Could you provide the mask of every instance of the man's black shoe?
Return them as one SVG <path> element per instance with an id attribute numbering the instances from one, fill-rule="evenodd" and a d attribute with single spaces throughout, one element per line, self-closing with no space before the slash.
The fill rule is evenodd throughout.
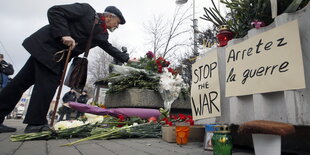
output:
<path id="1" fill-rule="evenodd" d="M 35 133 L 45 131 L 52 131 L 52 130 L 47 124 L 43 125 L 30 125 L 28 124 L 24 131 L 24 133 Z"/>
<path id="2" fill-rule="evenodd" d="M 16 132 L 16 128 L 9 127 L 2 124 L 0 124 L 0 133 L 12 132 Z"/>

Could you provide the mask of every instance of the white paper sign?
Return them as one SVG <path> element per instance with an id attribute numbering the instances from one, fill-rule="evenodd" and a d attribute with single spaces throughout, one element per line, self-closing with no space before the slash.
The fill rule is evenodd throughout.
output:
<path id="1" fill-rule="evenodd" d="M 220 89 L 219 82 L 218 67 L 217 50 L 210 51 L 206 56 L 202 58 L 192 65 L 192 78 L 191 97 L 191 101 L 192 115 L 194 120 L 213 117 L 219 116 L 221 115 L 220 106 Z"/>
<path id="2" fill-rule="evenodd" d="M 297 19 L 296 20 L 260 34 L 240 43 L 226 48 L 226 96 L 236 96 L 269 92 L 305 88 L 305 80 L 299 32 Z"/>

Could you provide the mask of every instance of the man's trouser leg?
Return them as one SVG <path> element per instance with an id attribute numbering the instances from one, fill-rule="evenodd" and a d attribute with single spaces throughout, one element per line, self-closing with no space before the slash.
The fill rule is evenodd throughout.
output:
<path id="1" fill-rule="evenodd" d="M 35 81 L 34 86 L 29 104 L 26 116 L 23 123 L 35 125 L 47 124 L 47 120 L 46 118 L 49 108 L 49 107 L 54 96 L 57 88 L 60 82 L 61 74 L 56 74 L 42 64 L 35 60 Z"/>

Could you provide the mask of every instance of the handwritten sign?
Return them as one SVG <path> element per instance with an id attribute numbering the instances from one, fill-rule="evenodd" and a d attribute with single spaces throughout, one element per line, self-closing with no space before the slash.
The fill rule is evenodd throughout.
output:
<path id="1" fill-rule="evenodd" d="M 213 117 L 219 116 L 221 115 L 220 106 L 220 90 L 219 81 L 218 68 L 217 51 L 213 49 L 209 54 L 202 58 L 192 65 L 192 76 L 191 99 L 191 105 L 193 118 L 194 120 Z"/>
<path id="2" fill-rule="evenodd" d="M 226 48 L 226 97 L 231 96 L 236 96 L 269 92 L 305 88 L 305 80 L 299 33 L 297 20 L 286 24 L 260 34 L 240 43 Z"/>

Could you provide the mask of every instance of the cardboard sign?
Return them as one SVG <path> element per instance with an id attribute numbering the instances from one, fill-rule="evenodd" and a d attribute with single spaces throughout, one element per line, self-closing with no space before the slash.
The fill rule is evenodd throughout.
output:
<path id="1" fill-rule="evenodd" d="M 191 98 L 191 105 L 193 118 L 194 120 L 213 117 L 219 116 L 221 115 L 220 106 L 220 89 L 219 82 L 218 67 L 217 50 L 212 50 L 209 54 L 202 58 L 192 65 L 192 75 Z"/>
<path id="2" fill-rule="evenodd" d="M 297 20 L 283 25 L 260 34 L 238 44 L 226 48 L 226 97 L 231 96 L 249 95 L 250 94 L 270 92 L 305 88 L 305 80 L 299 33 Z"/>

